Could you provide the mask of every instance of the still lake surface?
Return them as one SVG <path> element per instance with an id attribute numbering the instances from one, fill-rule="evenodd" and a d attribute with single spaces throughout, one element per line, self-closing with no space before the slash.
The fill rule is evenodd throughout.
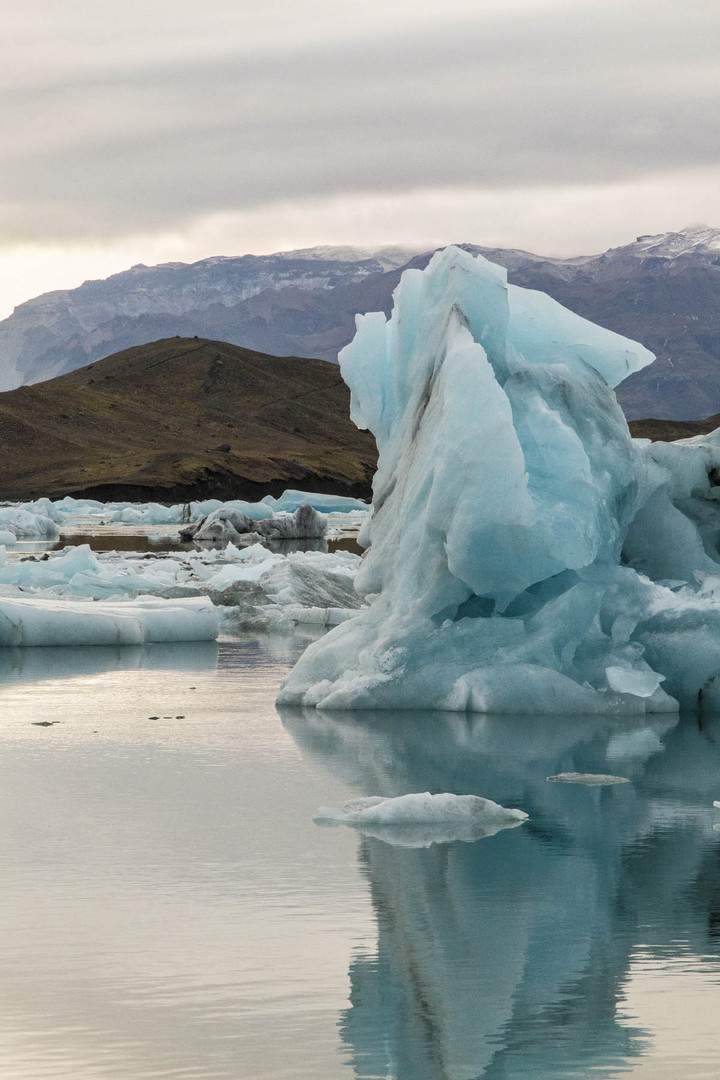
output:
<path id="1" fill-rule="evenodd" d="M 215 644 L 116 649 L 4 649 L 0 661 L 0 1076 L 18 1080 L 351 1080 L 558 1080 L 564 1078 L 715 1080 L 720 1070 L 720 830 L 720 721 L 668 718 L 611 722 L 590 718 L 484 717 L 418 713 L 329 714 L 274 708 L 278 685 L 306 642 L 299 638 L 248 637 Z M 313 811 L 361 795 L 396 795 L 423 790 L 479 794 L 530 813 L 528 823 L 480 840 L 409 848 L 313 824 Z M 547 776 L 565 771 L 620 773 L 632 783 L 603 788 L 547 783 Z"/>

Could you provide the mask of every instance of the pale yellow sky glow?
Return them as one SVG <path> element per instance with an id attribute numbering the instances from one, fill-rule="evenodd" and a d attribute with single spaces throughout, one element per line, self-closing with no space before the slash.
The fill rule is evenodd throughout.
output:
<path id="1" fill-rule="evenodd" d="M 328 244 L 374 245 L 397 244 L 424 249 L 455 242 L 469 242 L 487 246 L 517 247 L 547 255 L 566 256 L 591 254 L 633 241 L 636 234 L 669 231 L 701 220 L 720 224 L 720 167 L 648 178 L 641 183 L 538 188 L 492 191 L 465 189 L 414 190 L 401 195 L 359 194 L 272 203 L 250 209 L 204 215 L 176 230 L 76 243 L 22 244 L 0 251 L 0 319 L 10 314 L 14 306 L 45 291 L 75 287 L 86 280 L 106 277 L 138 263 L 190 262 L 216 255 L 260 254 Z"/>

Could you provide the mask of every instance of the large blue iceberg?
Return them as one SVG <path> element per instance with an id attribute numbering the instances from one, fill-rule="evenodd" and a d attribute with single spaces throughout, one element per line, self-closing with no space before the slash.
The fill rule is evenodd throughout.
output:
<path id="1" fill-rule="evenodd" d="M 633 440 L 611 387 L 654 360 L 644 347 L 576 316 L 543 294 L 508 285 L 505 270 L 453 247 L 436 254 L 425 271 L 407 270 L 396 291 L 391 319 L 379 312 L 359 317 L 357 335 L 340 356 L 342 374 L 352 391 L 352 419 L 375 434 L 380 454 L 370 522 L 362 539 L 368 548 L 355 585 L 371 605 L 308 648 L 280 691 L 280 701 L 331 709 L 416 708 L 505 713 L 544 712 L 628 714 L 675 711 L 680 708 L 720 709 L 720 433 L 672 444 Z"/>

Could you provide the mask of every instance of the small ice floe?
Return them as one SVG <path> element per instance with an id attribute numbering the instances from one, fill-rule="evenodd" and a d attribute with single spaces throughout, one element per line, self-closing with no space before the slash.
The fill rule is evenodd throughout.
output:
<path id="1" fill-rule="evenodd" d="M 435 843 L 446 843 L 459 840 L 472 841 L 495 834 L 502 829 L 515 827 L 527 820 L 528 816 L 523 810 L 506 808 L 490 800 L 475 795 L 433 794 L 426 792 L 408 794 L 397 797 L 367 797 L 350 800 L 340 809 L 320 807 L 312 818 L 318 824 L 330 826 L 346 825 L 396 846 L 411 847 L 427 847 Z"/>
<path id="2" fill-rule="evenodd" d="M 720 809 L 720 801 L 715 800 L 714 802 L 713 800 L 713 807 Z"/>
<path id="3" fill-rule="evenodd" d="M 628 778 L 609 774 L 601 774 L 570 772 L 566 772 L 549 776 L 546 779 L 551 782 L 578 784 L 589 786 L 606 786 L 631 782 Z"/>

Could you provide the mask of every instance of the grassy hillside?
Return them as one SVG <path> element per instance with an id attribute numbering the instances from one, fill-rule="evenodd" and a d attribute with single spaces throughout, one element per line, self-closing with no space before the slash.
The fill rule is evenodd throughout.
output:
<path id="1" fill-rule="evenodd" d="M 349 393 L 336 366 L 323 361 L 270 356 L 215 340 L 173 337 L 126 350 L 49 381 L 0 394 L 0 499 L 21 499 L 39 496 L 85 495 L 103 499 L 182 500 L 200 497 L 257 498 L 293 487 L 368 497 L 377 454 L 371 434 L 357 430 L 349 418 Z"/>
<path id="2" fill-rule="evenodd" d="M 701 420 L 678 420 L 646 419 L 631 421 L 629 427 L 632 435 L 637 438 L 648 438 L 654 441 L 664 441 L 668 442 L 706 434 L 720 427 L 720 413 Z"/>

